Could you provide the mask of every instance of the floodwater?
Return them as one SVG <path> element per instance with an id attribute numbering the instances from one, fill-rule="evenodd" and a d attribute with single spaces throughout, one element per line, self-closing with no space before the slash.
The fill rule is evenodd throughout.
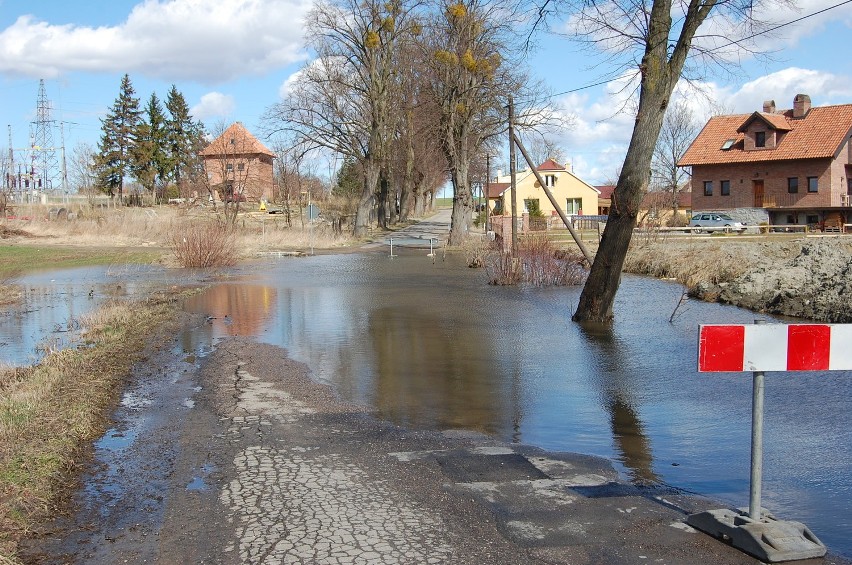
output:
<path id="1" fill-rule="evenodd" d="M 203 355 L 224 336 L 249 336 L 287 348 L 290 356 L 309 365 L 316 380 L 333 385 L 342 397 L 377 408 L 382 417 L 408 427 L 478 430 L 506 441 L 535 445 L 549 450 L 587 453 L 611 458 L 627 479 L 665 484 L 721 499 L 726 505 L 748 506 L 751 408 L 751 374 L 699 374 L 696 370 L 698 325 L 704 323 L 752 323 L 757 315 L 737 308 L 689 301 L 668 322 L 682 294 L 681 285 L 625 275 L 618 297 L 614 324 L 604 327 L 584 327 L 569 321 L 579 297 L 580 288 L 542 289 L 488 286 L 484 271 L 469 269 L 456 258 L 427 257 L 428 249 L 395 248 L 396 258 L 377 253 L 274 259 L 257 264 L 187 300 L 186 310 L 208 316 L 209 323 L 184 332 L 177 347 Z M 835 552 L 852 555 L 852 373 L 769 373 L 766 378 L 763 504 L 779 518 L 805 522 Z M 55 303 L 63 291 L 74 305 L 48 321 L 47 306 L 31 308 L 41 328 L 73 319 L 118 283 L 107 273 L 82 276 L 64 271 L 25 280 L 33 297 L 51 293 Z M 7 345 L 20 336 L 37 344 L 35 325 L 18 311 L 8 332 L 9 318 L 0 318 L 0 363 L 5 360 Z M 133 292 L 131 282 L 170 276 L 161 271 L 122 279 L 123 292 Z"/>
<path id="2" fill-rule="evenodd" d="M 47 352 L 75 345 L 78 341 L 82 318 L 108 301 L 132 299 L 136 296 L 145 296 L 155 289 L 209 279 L 209 273 L 193 271 L 167 270 L 155 266 L 133 265 L 94 266 L 30 273 L 18 278 L 15 282 L 23 291 L 22 301 L 12 306 L 0 308 L 0 365 L 23 366 L 38 363 Z"/>

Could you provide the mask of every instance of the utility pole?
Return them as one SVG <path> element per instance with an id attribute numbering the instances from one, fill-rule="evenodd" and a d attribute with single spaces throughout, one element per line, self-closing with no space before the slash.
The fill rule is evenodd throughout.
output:
<path id="1" fill-rule="evenodd" d="M 484 223 L 486 235 L 490 229 L 490 217 L 489 196 L 490 192 L 489 188 L 490 182 L 490 154 L 486 154 L 486 181 L 483 188 L 484 197 L 484 203 L 485 221 Z"/>
<path id="2" fill-rule="evenodd" d="M 44 79 L 40 79 L 37 103 L 37 120 L 33 122 L 34 128 L 31 145 L 31 149 L 34 153 L 32 162 L 36 163 L 35 153 L 39 154 L 38 163 L 44 190 L 53 190 L 59 182 L 57 177 L 59 166 L 53 139 L 53 130 L 55 126 L 55 121 L 51 116 L 51 104 L 47 98 Z"/>
<path id="3" fill-rule="evenodd" d="M 510 184 L 511 206 L 511 250 L 513 258 L 517 256 L 518 246 L 517 221 L 517 204 L 516 181 L 516 160 L 515 147 L 514 124 L 514 110 L 513 97 L 510 95 L 508 99 L 508 110 L 509 116 L 508 125 L 510 145 L 509 149 L 510 169 Z"/>

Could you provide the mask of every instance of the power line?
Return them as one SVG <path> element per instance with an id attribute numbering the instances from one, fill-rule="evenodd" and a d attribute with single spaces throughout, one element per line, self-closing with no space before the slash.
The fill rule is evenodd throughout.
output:
<path id="1" fill-rule="evenodd" d="M 777 30 L 790 25 L 794 24 L 836 8 L 852 3 L 852 0 L 844 0 L 844 1 L 793 20 L 780 24 L 776 26 L 756 33 L 750 36 L 731 41 L 728 43 L 713 49 L 714 51 L 722 49 L 760 36 Z M 580 91 L 609 83 L 612 80 L 605 80 L 599 82 L 568 90 L 550 95 L 549 98 L 553 98 L 559 96 Z"/>

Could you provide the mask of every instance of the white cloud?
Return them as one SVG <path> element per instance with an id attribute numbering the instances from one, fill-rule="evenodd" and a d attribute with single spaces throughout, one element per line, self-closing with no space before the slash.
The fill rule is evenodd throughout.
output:
<path id="1" fill-rule="evenodd" d="M 852 97 L 852 80 L 847 76 L 836 75 L 830 72 L 790 67 L 745 83 L 735 92 L 723 99 L 725 106 L 738 113 L 747 113 L 761 110 L 763 101 L 773 99 L 779 110 L 792 108 L 793 97 L 797 94 L 809 94 L 814 105 L 826 105 L 849 102 Z"/>
<path id="2" fill-rule="evenodd" d="M 136 5 L 123 23 L 112 27 L 90 27 L 74 25 L 54 25 L 25 14 L 0 33 L 0 72 L 26 76 L 52 78 L 71 71 L 139 73 L 169 81 L 190 79 L 209 84 L 229 81 L 244 75 L 260 75 L 304 59 L 302 24 L 311 0 L 147 0 Z"/>
<path id="3" fill-rule="evenodd" d="M 200 102 L 191 108 L 190 112 L 194 118 L 204 121 L 212 117 L 227 117 L 233 113 L 236 105 L 233 96 L 227 95 L 217 92 L 210 92 L 202 96 Z"/>

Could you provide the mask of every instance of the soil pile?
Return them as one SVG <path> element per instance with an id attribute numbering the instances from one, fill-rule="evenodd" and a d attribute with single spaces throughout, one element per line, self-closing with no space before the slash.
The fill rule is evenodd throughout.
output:
<path id="1" fill-rule="evenodd" d="M 717 301 L 765 313 L 798 317 L 826 322 L 841 323 L 852 322 L 852 237 L 802 237 L 794 239 L 747 239 L 711 238 L 707 239 L 685 238 L 634 245 L 625 267 L 628 272 L 674 278 L 686 285 L 690 295 L 707 301 Z"/>

